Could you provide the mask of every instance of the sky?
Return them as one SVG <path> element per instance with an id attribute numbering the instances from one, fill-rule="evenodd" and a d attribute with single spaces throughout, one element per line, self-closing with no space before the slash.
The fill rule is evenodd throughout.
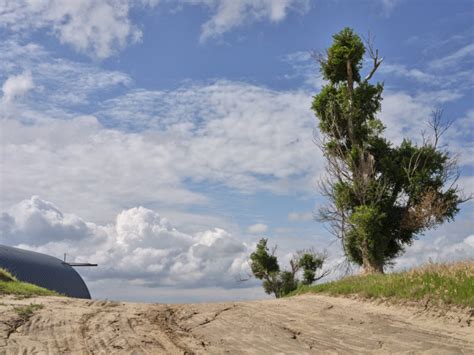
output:
<path id="1" fill-rule="evenodd" d="M 325 203 L 316 186 L 326 162 L 313 141 L 318 134 L 317 120 L 309 106 L 324 83 L 312 53 L 323 53 L 332 41 L 332 35 L 348 26 L 364 37 L 371 33 L 384 62 L 372 80 L 385 83 L 381 119 L 387 128 L 385 134 L 396 146 L 405 136 L 418 142 L 433 109 L 443 109 L 445 119 L 454 121 L 441 144 L 458 156 L 461 175 L 459 184 L 467 195 L 474 192 L 473 92 L 474 76 L 474 1 L 414 0 L 73 0 L 0 0 L 0 152 L 0 244 L 20 247 L 62 258 L 65 252 L 69 261 L 99 263 L 97 268 L 79 269 L 94 298 L 173 303 L 266 298 L 258 280 L 239 281 L 249 274 L 248 257 L 261 237 L 269 238 L 269 245 L 278 245 L 277 254 L 283 268 L 296 250 L 312 247 L 327 252 L 333 279 L 341 274 L 344 259 L 340 245 L 314 217 L 319 207 Z M 420 236 L 388 270 L 401 270 L 427 262 L 474 258 L 474 205 L 468 201 L 454 221 Z"/>

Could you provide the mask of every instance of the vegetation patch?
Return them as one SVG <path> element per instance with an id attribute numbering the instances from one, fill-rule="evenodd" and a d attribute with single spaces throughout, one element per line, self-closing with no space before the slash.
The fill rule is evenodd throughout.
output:
<path id="1" fill-rule="evenodd" d="M 44 306 L 40 304 L 31 304 L 26 306 L 16 307 L 14 308 L 15 312 L 20 316 L 22 323 L 26 323 L 31 317 L 34 313 L 36 311 L 43 308 Z"/>
<path id="2" fill-rule="evenodd" d="M 16 281 L 16 278 L 7 271 L 4 269 L 0 268 L 0 281 L 8 282 L 9 281 Z"/>
<path id="3" fill-rule="evenodd" d="M 18 281 L 13 275 L 4 269 L 0 268 L 0 295 L 16 295 L 24 297 L 41 296 L 47 296 L 54 295 L 58 296 L 59 294 L 55 292 L 32 284 Z"/>
<path id="4" fill-rule="evenodd" d="M 281 270 L 276 255 L 275 257 L 276 246 L 270 251 L 267 245 L 267 239 L 262 238 L 259 242 L 255 251 L 250 256 L 250 265 L 253 275 L 258 279 L 263 280 L 263 288 L 267 294 L 273 294 L 277 298 L 284 296 L 297 289 L 300 284 L 305 285 L 309 285 L 327 275 L 329 271 L 323 271 L 317 274 L 317 270 L 321 269 L 326 259 L 326 254 L 316 252 L 312 249 L 302 250 L 294 254 L 290 262 L 291 270 Z M 300 281 L 296 274 L 302 273 L 303 279 Z"/>
<path id="5" fill-rule="evenodd" d="M 356 295 L 366 298 L 384 298 L 393 300 L 426 301 L 448 305 L 474 307 L 474 261 L 467 261 L 448 264 L 439 264 L 431 263 L 405 272 L 386 274 L 373 274 L 348 277 L 337 281 L 310 286 L 300 286 L 296 291 L 292 292 L 290 296 L 308 293 L 323 293 L 331 295 Z"/>

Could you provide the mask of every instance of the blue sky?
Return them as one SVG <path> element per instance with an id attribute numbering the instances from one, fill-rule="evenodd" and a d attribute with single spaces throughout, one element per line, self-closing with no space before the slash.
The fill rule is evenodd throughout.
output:
<path id="1" fill-rule="evenodd" d="M 385 61 L 373 80 L 386 83 L 381 118 L 387 128 L 385 133 L 396 145 L 405 137 L 418 140 L 433 108 L 443 108 L 445 118 L 456 120 L 442 143 L 459 156 L 461 175 L 459 182 L 467 194 L 473 193 L 473 121 L 474 5 L 472 1 L 342 0 L 325 1 L 293 0 L 226 0 L 0 1 L 0 112 L 1 128 L 0 213 L 0 243 L 19 246 L 61 257 L 65 251 L 73 260 L 99 262 L 99 268 L 82 272 L 94 297 L 145 301 L 174 302 L 259 298 L 266 297 L 255 279 L 242 284 L 235 280 L 248 272 L 247 256 L 262 235 L 276 245 L 283 265 L 295 250 L 310 247 L 329 251 L 329 267 L 334 268 L 342 261 L 340 248 L 323 226 L 312 219 L 314 213 L 324 201 L 317 192 L 317 181 L 324 168 L 324 159 L 312 140 L 317 121 L 310 109 L 311 98 L 324 85 L 311 53 L 324 51 L 331 43 L 332 35 L 348 25 L 364 36 L 370 31 Z M 473 203 L 467 203 L 454 222 L 421 236 L 396 263 L 395 270 L 432 260 L 439 261 L 474 257 Z"/>

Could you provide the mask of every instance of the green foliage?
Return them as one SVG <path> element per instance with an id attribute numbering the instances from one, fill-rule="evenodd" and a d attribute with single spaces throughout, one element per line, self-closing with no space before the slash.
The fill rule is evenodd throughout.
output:
<path id="1" fill-rule="evenodd" d="M 26 297 L 39 296 L 60 295 L 53 291 L 51 291 L 46 289 L 32 284 L 23 282 L 19 282 L 16 278 L 7 271 L 0 268 L 0 295 L 11 294 Z"/>
<path id="2" fill-rule="evenodd" d="M 359 72 L 362 64 L 361 64 L 365 50 L 364 45 L 358 36 L 349 28 L 345 28 L 345 29 L 333 36 L 334 42 L 332 46 L 327 51 L 327 58 L 321 61 L 321 71 L 325 79 L 335 83 L 346 80 L 347 70 L 347 64 L 348 60 L 352 68 L 355 81 L 360 81 L 360 76 Z"/>
<path id="3" fill-rule="evenodd" d="M 291 271 L 285 270 L 281 271 L 278 263 L 277 258 L 274 254 L 275 248 L 271 254 L 267 244 L 267 239 L 262 238 L 257 245 L 256 249 L 250 256 L 250 265 L 253 275 L 258 279 L 263 280 L 262 286 L 267 294 L 273 294 L 277 298 L 284 296 L 297 289 L 300 284 L 309 285 L 313 283 L 316 279 L 316 271 L 322 268 L 325 259 L 324 255 L 315 253 L 311 251 L 301 252 L 291 262 Z M 296 275 L 301 269 L 303 272 L 303 281 L 300 282 Z"/>
<path id="4" fill-rule="evenodd" d="M 333 282 L 311 286 L 302 286 L 289 296 L 307 293 L 326 293 L 332 295 L 357 295 L 367 298 L 386 298 L 396 300 L 427 301 L 470 307 L 474 307 L 474 261 L 469 261 L 450 264 L 431 264 L 405 272 L 388 274 L 375 274 L 349 277 Z"/>
<path id="5" fill-rule="evenodd" d="M 322 256 L 311 253 L 305 253 L 299 257 L 299 267 L 303 269 L 303 277 L 302 284 L 307 285 L 311 285 L 315 281 L 316 277 L 316 271 L 322 268 L 324 262 L 324 258 Z"/>
<path id="6" fill-rule="evenodd" d="M 350 223 L 354 226 L 349 233 L 355 237 L 348 239 L 352 245 L 348 246 L 356 249 L 357 253 L 357 257 L 352 260 L 357 262 L 357 261 L 364 258 L 363 252 L 367 253 L 366 257 L 373 265 L 383 265 L 386 238 L 381 237 L 381 234 L 384 233 L 384 222 L 386 218 L 386 214 L 382 212 L 376 207 L 371 207 L 364 205 L 360 205 L 355 208 L 353 213 L 350 216 Z"/>
<path id="7" fill-rule="evenodd" d="M 281 297 L 284 296 L 297 289 L 299 283 L 298 279 L 296 279 L 294 274 L 290 271 L 282 271 L 278 276 L 279 292 L 279 296 L 277 297 Z"/>
<path id="8" fill-rule="evenodd" d="M 334 36 L 333 45 L 328 49 L 326 58 L 320 60 L 322 75 L 329 81 L 314 98 L 312 108 L 319 121 L 319 128 L 324 138 L 322 147 L 328 162 L 329 183 L 324 189 L 333 207 L 326 210 L 322 217 L 336 226 L 337 234 L 342 240 L 347 257 L 371 272 L 383 272 L 383 267 L 403 252 L 416 236 L 441 223 L 452 220 L 459 210 L 458 206 L 462 199 L 456 186 L 447 187 L 449 178 L 456 166 L 449 153 L 436 147 L 440 130 L 440 116 L 434 115 L 435 142 L 424 141 L 420 146 L 406 139 L 397 148 L 381 136 L 385 128 L 376 115 L 381 109 L 383 87 L 382 83 L 372 84 L 368 81 L 382 61 L 369 43 L 367 50 L 374 62 L 374 66 L 365 80 L 361 80 L 363 57 L 366 50 L 359 36 L 350 29 L 346 28 Z"/>
<path id="9" fill-rule="evenodd" d="M 250 255 L 251 264 L 250 262 L 252 272 L 257 279 L 263 279 L 268 275 L 272 275 L 280 271 L 278 263 L 276 256 L 269 254 L 269 250 L 267 246 L 267 239 L 262 238 L 257 245 L 256 251 Z"/>

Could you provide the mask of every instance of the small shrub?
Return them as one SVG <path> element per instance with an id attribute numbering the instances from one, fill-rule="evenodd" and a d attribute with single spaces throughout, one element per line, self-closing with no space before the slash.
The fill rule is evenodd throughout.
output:
<path id="1" fill-rule="evenodd" d="M 22 322 L 25 323 L 33 316 L 34 312 L 38 310 L 43 308 L 44 306 L 40 304 L 29 304 L 31 305 L 16 307 L 14 308 L 15 312 L 20 316 Z"/>
<path id="2" fill-rule="evenodd" d="M 267 245 L 267 239 L 262 238 L 257 245 L 256 249 L 250 256 L 250 264 L 253 275 L 258 279 L 263 280 L 262 286 L 267 294 L 273 294 L 277 298 L 287 295 L 297 289 L 300 284 L 306 285 L 310 285 L 315 281 L 320 279 L 328 274 L 328 272 L 324 272 L 317 276 L 316 271 L 322 268 L 327 255 L 321 253 L 317 253 L 311 249 L 300 251 L 296 254 L 290 262 L 291 270 L 281 270 L 276 256 L 275 257 L 276 246 L 270 251 Z M 297 273 L 303 271 L 303 279 L 301 282 L 297 277 Z"/>

